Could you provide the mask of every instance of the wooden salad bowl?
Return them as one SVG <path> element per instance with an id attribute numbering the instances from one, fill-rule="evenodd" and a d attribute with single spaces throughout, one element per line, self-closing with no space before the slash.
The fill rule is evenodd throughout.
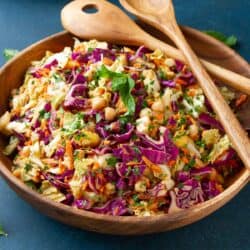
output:
<path id="1" fill-rule="evenodd" d="M 0 173 L 12 189 L 25 200 L 29 202 L 34 207 L 48 216 L 66 224 L 83 229 L 110 234 L 131 235 L 152 233 L 165 231 L 177 228 L 194 222 L 210 214 L 222 206 L 235 196 L 248 182 L 249 178 L 249 171 L 245 168 L 232 179 L 227 189 L 215 198 L 197 205 L 189 209 L 169 214 L 145 217 L 127 216 L 115 216 L 103 215 L 77 209 L 58 203 L 43 197 L 38 193 L 28 187 L 10 172 L 12 161 L 0 152 Z M 22 83 L 24 78 L 24 74 L 32 61 L 41 59 L 44 55 L 45 51 L 49 50 L 53 52 L 61 51 L 66 46 L 73 46 L 73 41 L 72 36 L 66 32 L 60 32 L 36 43 L 25 49 L 3 67 L 0 71 L 0 116 L 8 109 L 9 97 L 12 89 L 19 87 Z M 250 77 L 250 68 L 245 60 L 233 51 L 221 43 L 200 32 L 190 28 L 184 27 L 183 30 L 186 37 L 198 55 L 203 58 L 246 76 Z M 7 143 L 5 138 L 0 137 L 0 147 Z M 154 35 L 160 36 L 162 40 L 167 39 L 160 34 L 153 31 Z M 146 27 L 146 31 L 153 32 L 151 30 Z"/>

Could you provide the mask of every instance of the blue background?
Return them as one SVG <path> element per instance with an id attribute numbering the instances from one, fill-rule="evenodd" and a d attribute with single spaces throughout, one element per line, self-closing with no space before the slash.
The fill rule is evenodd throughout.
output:
<path id="1" fill-rule="evenodd" d="M 245 250 L 250 249 L 250 189 L 249 185 L 242 190 L 238 196 L 218 211 L 205 219 L 187 227 L 170 232 L 146 236 L 134 237 L 109 236 L 83 231 L 66 226 L 44 216 L 36 211 L 28 204 L 21 200 L 6 184 L 0 177 L 0 222 L 8 233 L 8 238 L 0 237 L 0 250 L 65 250 L 74 250 L 121 249 L 136 250 L 158 249 L 167 250 L 176 249 L 217 249 L 221 250 L 228 249 L 238 249 Z M 21 49 L 42 38 L 61 30 L 60 19 L 60 10 L 68 0 L 0 0 L 0 52 L 5 48 L 12 48 Z M 250 0 L 174 0 L 177 17 L 180 23 L 194 27 L 202 30 L 213 29 L 223 32 L 228 35 L 233 34 L 239 38 L 240 43 L 236 50 L 250 62 L 250 31 L 249 27 L 250 19 Z M 0 65 L 4 64 L 4 59 L 0 57 Z M 111 1 L 116 3 L 119 1 Z"/>

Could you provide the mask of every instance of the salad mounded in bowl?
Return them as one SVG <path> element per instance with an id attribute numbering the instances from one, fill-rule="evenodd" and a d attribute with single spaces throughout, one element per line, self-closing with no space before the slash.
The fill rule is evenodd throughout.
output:
<path id="1" fill-rule="evenodd" d="M 168 57 L 159 50 L 151 51 L 143 46 L 136 49 L 112 45 L 94 40 L 82 42 L 76 40 L 73 48 L 67 47 L 60 53 L 47 52 L 43 59 L 32 63 L 25 76 L 23 85 L 18 89 L 13 90 L 9 110 L 0 119 L 0 131 L 9 138 L 9 144 L 4 148 L 4 153 L 13 159 L 12 174 L 45 197 L 72 207 L 108 215 L 126 215 L 147 216 L 168 213 L 188 208 L 217 196 L 226 188 L 228 178 L 240 170 L 242 164 L 198 83 L 187 65 L 182 62 Z M 229 104 L 233 107 L 237 104 L 235 94 L 225 87 L 221 87 L 221 92 Z"/>

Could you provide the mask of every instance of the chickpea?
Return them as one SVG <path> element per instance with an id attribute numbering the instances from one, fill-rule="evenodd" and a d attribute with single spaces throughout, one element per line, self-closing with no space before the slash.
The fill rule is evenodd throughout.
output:
<path id="1" fill-rule="evenodd" d="M 162 100 L 158 100 L 154 102 L 151 107 L 152 109 L 152 110 L 160 112 L 163 112 L 164 110 L 164 106 Z"/>
<path id="2" fill-rule="evenodd" d="M 110 121 L 114 120 L 115 116 L 116 118 L 116 113 L 115 109 L 114 109 L 110 107 L 106 107 L 104 111 L 105 113 L 105 120 Z"/>
<path id="3" fill-rule="evenodd" d="M 115 193 L 115 185 L 111 183 L 107 183 L 105 186 L 105 192 L 107 195 L 111 195 Z"/>
<path id="4" fill-rule="evenodd" d="M 135 191 L 138 192 L 145 192 L 146 190 L 146 182 L 144 180 L 140 180 L 136 182 L 135 187 Z"/>
<path id="5" fill-rule="evenodd" d="M 98 87 L 93 90 L 89 91 L 90 96 L 95 97 L 99 97 L 103 95 L 106 91 L 104 87 Z"/>
<path id="6" fill-rule="evenodd" d="M 189 126 L 189 134 L 192 139 L 196 139 L 198 136 L 199 130 L 197 125 L 195 124 L 193 124 Z"/>
<path id="7" fill-rule="evenodd" d="M 21 176 L 21 170 L 19 167 L 17 170 L 16 168 L 13 172 L 13 175 L 18 178 L 22 177 Z"/>
<path id="8" fill-rule="evenodd" d="M 100 110 L 107 106 L 107 102 L 104 98 L 100 97 L 94 97 L 94 99 L 93 97 L 91 101 L 92 103 L 92 108 L 95 110 Z"/>

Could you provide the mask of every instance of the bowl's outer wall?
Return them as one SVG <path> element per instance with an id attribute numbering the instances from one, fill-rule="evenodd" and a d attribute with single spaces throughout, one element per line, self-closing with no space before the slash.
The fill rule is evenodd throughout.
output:
<path id="1" fill-rule="evenodd" d="M 20 196 L 46 215 L 67 224 L 80 228 L 103 233 L 128 235 L 135 234 L 144 234 L 169 230 L 189 224 L 198 220 L 208 215 L 223 205 L 239 192 L 242 187 L 248 182 L 248 173 L 245 169 L 239 174 L 232 185 L 220 195 L 213 199 L 196 206 L 194 208 L 176 213 L 165 215 L 150 217 L 117 217 L 95 214 L 90 212 L 82 211 L 51 201 L 42 197 L 37 193 L 33 191 L 11 174 L 9 170 L 12 162 L 0 153 L 0 173 L 8 183 Z M 0 71 L 0 100 L 1 114 L 8 108 L 8 98 L 12 89 L 17 87 L 22 84 L 24 74 L 30 64 L 31 61 L 39 59 L 43 57 L 46 50 L 56 52 L 61 50 L 66 46 L 71 46 L 73 43 L 73 39 L 68 33 L 62 32 L 46 39 L 26 49 L 17 57 L 4 66 Z M 198 44 L 198 50 L 200 46 L 197 40 L 202 39 L 207 41 L 207 50 L 209 50 L 208 44 L 215 43 L 213 39 L 205 39 L 204 35 L 185 28 L 185 33 L 191 37 L 195 42 L 191 44 Z M 246 62 L 237 55 L 230 59 L 233 65 L 237 64 L 241 70 L 245 75 L 250 75 L 250 70 L 248 66 L 246 68 Z M 223 58 L 216 52 L 213 60 L 219 62 L 223 65 Z M 224 48 L 226 54 L 229 50 L 219 43 L 220 51 Z M 4 140 L 0 140 L 2 145 Z M 223 56 L 222 52 L 219 53 Z"/>

